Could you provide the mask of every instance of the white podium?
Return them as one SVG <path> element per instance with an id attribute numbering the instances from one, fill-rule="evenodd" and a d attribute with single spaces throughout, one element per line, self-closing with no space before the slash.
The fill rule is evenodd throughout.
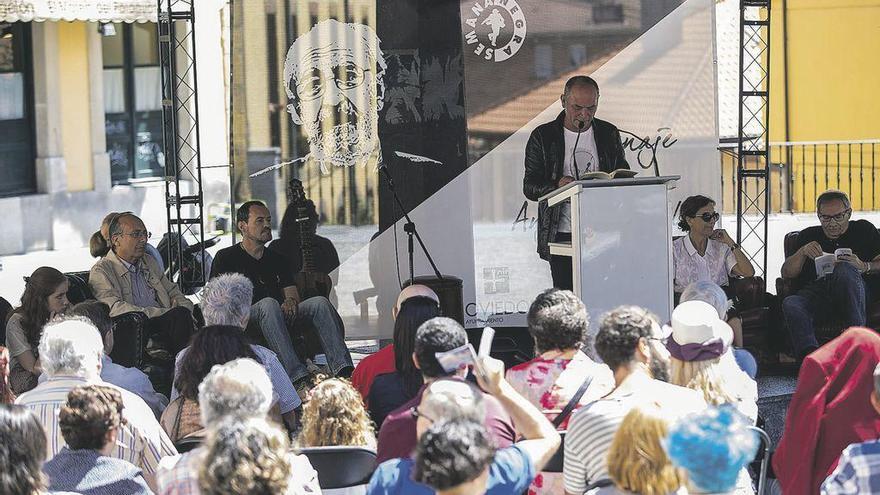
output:
<path id="1" fill-rule="evenodd" d="M 638 305 L 653 312 L 664 322 L 669 321 L 672 308 L 672 230 L 667 192 L 680 176 L 638 177 L 622 179 L 575 181 L 540 198 L 551 206 L 571 200 L 572 244 L 550 243 L 550 254 L 573 257 L 573 289 L 586 306 L 591 318 L 591 335 L 598 329 L 598 319 L 604 313 L 622 304 Z"/>

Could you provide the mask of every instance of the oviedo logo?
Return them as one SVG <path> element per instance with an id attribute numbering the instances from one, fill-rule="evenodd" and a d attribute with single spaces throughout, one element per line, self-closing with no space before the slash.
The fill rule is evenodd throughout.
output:
<path id="1" fill-rule="evenodd" d="M 526 21 L 522 10 L 516 0 L 482 0 L 474 3 L 469 13 L 463 10 L 463 15 L 473 14 L 465 19 L 465 24 L 470 27 L 470 32 L 465 28 L 465 40 L 467 45 L 472 46 L 475 54 L 487 60 L 502 62 L 513 56 L 522 46 L 526 33 Z"/>

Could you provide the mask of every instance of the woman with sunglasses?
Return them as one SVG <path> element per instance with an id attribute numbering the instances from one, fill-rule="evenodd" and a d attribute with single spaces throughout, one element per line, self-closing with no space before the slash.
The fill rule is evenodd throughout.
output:
<path id="1" fill-rule="evenodd" d="M 755 270 L 747 256 L 724 229 L 714 228 L 719 216 L 715 209 L 715 201 L 699 194 L 687 198 L 681 203 L 678 226 L 687 234 L 673 241 L 674 287 L 676 306 L 685 287 L 694 282 L 707 280 L 718 284 L 735 302 L 735 294 L 729 282 L 729 276 L 754 277 Z M 732 308 L 728 321 L 734 332 L 734 346 L 742 347 L 742 324 L 740 319 Z"/>

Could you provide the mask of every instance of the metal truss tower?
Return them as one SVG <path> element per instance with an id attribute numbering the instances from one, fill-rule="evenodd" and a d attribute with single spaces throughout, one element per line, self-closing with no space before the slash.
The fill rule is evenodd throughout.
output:
<path id="1" fill-rule="evenodd" d="M 161 72 L 167 221 L 169 239 L 186 239 L 200 243 L 204 241 L 204 229 L 202 175 L 200 154 L 195 34 L 195 0 L 158 0 L 159 55 Z M 178 278 L 178 283 L 183 290 L 185 284 L 195 287 L 203 285 L 208 275 L 201 270 L 185 275 L 183 267 Z M 170 264 L 180 266 L 178 260 L 185 259 L 181 242 L 168 242 Z M 204 250 L 195 254 L 204 257 Z M 206 266 L 203 258 L 200 266 Z M 172 268 L 169 273 L 173 273 L 176 268 Z"/>
<path id="2" fill-rule="evenodd" d="M 771 0 L 740 0 L 740 48 L 739 61 L 740 65 L 737 158 L 737 243 L 741 244 L 745 253 L 756 267 L 756 275 L 764 278 L 766 285 L 768 218 L 770 203 L 769 119 L 770 89 L 770 22 Z"/>

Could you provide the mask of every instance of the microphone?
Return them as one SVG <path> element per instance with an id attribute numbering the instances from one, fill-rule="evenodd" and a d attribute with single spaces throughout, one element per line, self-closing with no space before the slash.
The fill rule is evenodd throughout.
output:
<path id="1" fill-rule="evenodd" d="M 574 146 L 572 150 L 572 163 L 574 167 L 576 176 L 575 179 L 578 180 L 580 179 L 580 175 L 577 164 L 576 155 L 576 151 L 580 136 L 586 123 L 582 120 L 576 120 L 576 125 L 578 129 L 576 140 Z"/>

